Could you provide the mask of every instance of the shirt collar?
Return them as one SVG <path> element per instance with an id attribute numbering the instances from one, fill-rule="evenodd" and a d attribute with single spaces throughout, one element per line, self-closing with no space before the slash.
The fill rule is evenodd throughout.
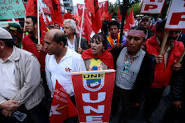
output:
<path id="1" fill-rule="evenodd" d="M 15 61 L 19 60 L 20 56 L 17 52 L 18 52 L 18 47 L 17 49 L 14 45 L 12 53 L 8 58 L 6 61 L 2 61 L 4 60 L 0 59 L 0 62 L 4 63 L 3 62 L 11 61 Z"/>
<path id="2" fill-rule="evenodd" d="M 140 50 L 136 53 L 137 54 L 133 56 L 130 58 L 136 58 L 140 56 L 144 51 L 140 48 Z M 128 54 L 128 52 L 126 52 L 126 56 L 130 56 L 129 57 L 131 56 Z M 126 46 L 126 51 L 127 51 L 127 47 Z"/>

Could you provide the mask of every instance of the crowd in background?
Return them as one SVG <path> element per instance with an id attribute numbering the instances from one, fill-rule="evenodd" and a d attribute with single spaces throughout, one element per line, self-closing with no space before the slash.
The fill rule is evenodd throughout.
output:
<path id="1" fill-rule="evenodd" d="M 116 76 L 110 118 L 110 122 L 123 123 L 131 122 L 139 123 L 138 115 L 141 114 L 145 122 L 150 123 L 185 123 L 185 107 L 184 103 L 185 99 L 185 68 L 184 59 L 179 62 L 184 50 L 185 37 L 183 32 L 179 31 L 169 31 L 167 42 L 161 54 L 161 46 L 165 33 L 165 26 L 166 20 L 159 19 L 155 19 L 149 16 L 137 17 L 135 24 L 129 31 L 123 33 L 121 38 L 120 33 L 121 24 L 116 20 L 107 21 L 103 22 L 101 31 L 93 35 L 89 40 L 79 36 L 75 21 L 71 19 L 65 19 L 62 28 L 58 24 L 48 25 L 48 32 L 40 31 L 40 37 L 38 37 L 38 31 L 37 18 L 32 16 L 27 16 L 23 27 L 15 23 L 10 24 L 4 29 L 0 27 L 0 112 L 0 122 L 15 123 L 20 123 L 12 114 L 17 111 L 24 112 L 27 116 L 23 122 L 28 123 L 45 123 L 49 122 L 49 115 L 51 102 L 56 82 L 58 80 L 70 97 L 75 105 L 75 99 L 74 90 L 71 77 L 71 72 L 114 69 L 116 70 Z M 161 105 L 167 107 L 157 113 L 161 116 L 159 121 L 154 121 L 154 114 Z M 74 123 L 78 122 L 78 117 L 72 117 L 63 122 L 68 123 Z M 165 105 L 160 104 L 162 100 Z"/>

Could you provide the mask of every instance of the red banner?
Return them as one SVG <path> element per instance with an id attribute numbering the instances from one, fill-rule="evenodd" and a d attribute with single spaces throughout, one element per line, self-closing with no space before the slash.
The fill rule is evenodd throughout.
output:
<path id="1" fill-rule="evenodd" d="M 164 5 L 165 1 L 166 0 L 143 0 L 142 3 L 141 13 L 144 14 L 160 14 Z"/>
<path id="2" fill-rule="evenodd" d="M 114 84 L 115 76 L 115 71 L 113 70 L 105 70 L 103 71 L 92 71 L 80 73 L 72 73 L 72 77 L 75 95 L 75 97 L 77 105 L 77 110 L 78 108 L 80 122 L 109 122 L 110 111 L 111 107 L 112 97 Z"/>
<path id="3" fill-rule="evenodd" d="M 71 117 L 77 116 L 77 111 L 74 105 L 70 99 L 68 95 L 65 91 L 63 87 L 57 82 L 59 81 L 56 81 L 55 91 L 54 91 L 52 103 L 51 107 L 50 116 L 50 123 L 61 123 L 68 118 Z"/>

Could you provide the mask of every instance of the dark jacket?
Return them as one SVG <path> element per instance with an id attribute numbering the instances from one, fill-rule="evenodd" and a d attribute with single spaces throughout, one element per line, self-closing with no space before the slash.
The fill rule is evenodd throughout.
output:
<path id="1" fill-rule="evenodd" d="M 133 87 L 132 92 L 133 101 L 138 103 L 142 103 L 141 102 L 143 99 L 147 91 L 150 87 L 154 79 L 155 64 L 155 60 L 154 56 L 147 53 L 146 53 L 144 57 L 143 61 L 141 65 L 140 70 L 136 79 L 136 81 Z"/>
<path id="2" fill-rule="evenodd" d="M 83 50 L 85 50 L 89 48 L 88 43 L 88 42 L 83 36 L 81 39 L 81 44 L 80 45 Z M 80 37 L 76 36 L 77 40 L 75 43 L 75 50 L 77 53 L 79 44 Z"/>
<path id="3" fill-rule="evenodd" d="M 149 89 L 152 84 L 152 83 L 154 79 L 155 63 L 155 58 L 154 56 L 149 54 L 148 55 L 147 51 L 144 57 L 138 74 L 134 85 L 132 90 L 130 98 L 131 97 L 132 97 L 131 101 L 136 103 L 140 103 L 142 102 L 144 97 L 146 93 Z M 120 50 L 121 49 L 117 50 L 118 55 L 120 51 Z"/>
<path id="4" fill-rule="evenodd" d="M 183 64 L 181 69 L 179 71 L 173 72 L 172 78 L 171 81 L 171 95 L 173 100 L 176 101 L 182 101 L 184 100 L 185 102 L 185 64 Z M 182 63 L 185 63 L 185 57 L 184 59 Z"/>

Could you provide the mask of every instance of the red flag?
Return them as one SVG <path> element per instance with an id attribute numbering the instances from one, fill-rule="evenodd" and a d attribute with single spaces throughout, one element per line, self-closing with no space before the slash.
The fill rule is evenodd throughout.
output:
<path id="1" fill-rule="evenodd" d="M 85 0 L 85 4 L 86 8 L 90 11 L 93 16 L 95 16 L 95 11 L 94 4 L 94 0 Z"/>
<path id="2" fill-rule="evenodd" d="M 120 12 L 120 8 L 118 6 L 118 14 L 117 12 L 118 19 L 121 23 L 122 20 L 122 16 Z"/>
<path id="3" fill-rule="evenodd" d="M 130 16 L 127 16 L 125 20 L 126 22 L 126 24 L 124 26 L 124 31 L 126 31 L 131 30 L 129 29 L 135 25 L 135 21 L 132 7 L 129 15 Z"/>
<path id="4" fill-rule="evenodd" d="M 95 16 L 92 15 L 92 27 L 95 33 L 99 33 L 97 32 L 101 29 L 102 25 L 101 19 L 101 15 L 98 3 L 98 0 L 93 0 L 94 2 L 94 6 L 95 10 L 94 8 L 95 12 Z"/>
<path id="5" fill-rule="evenodd" d="M 77 116 L 77 111 L 74 105 L 70 99 L 68 95 L 65 91 L 63 87 L 59 84 L 57 80 L 56 79 L 56 84 L 54 93 L 51 107 L 50 118 L 50 123 L 61 123 L 65 120 L 70 117 L 74 117 Z"/>
<path id="6" fill-rule="evenodd" d="M 72 15 L 68 12 L 64 14 L 64 19 L 71 19 L 72 17 Z"/>
<path id="7" fill-rule="evenodd" d="M 109 20 L 113 19 L 112 18 L 113 12 L 111 12 L 111 14 L 109 16 Z"/>
<path id="8" fill-rule="evenodd" d="M 87 9 L 85 9 L 84 14 L 84 19 L 83 23 L 82 36 L 84 37 L 89 41 L 92 30 L 92 26 L 91 17 L 89 14 L 89 10 Z M 83 8 L 83 4 L 77 4 L 78 12 L 80 19 L 78 20 L 80 20 L 77 26 L 80 31 L 81 27 L 82 18 Z"/>
<path id="9" fill-rule="evenodd" d="M 47 32 L 47 27 L 45 21 L 44 22 L 43 15 L 41 13 L 39 18 L 40 20 L 40 25 L 41 31 Z"/>
<path id="10" fill-rule="evenodd" d="M 49 8 L 51 12 L 51 17 L 53 22 L 60 25 L 61 27 L 63 23 L 63 20 L 61 14 L 60 1 L 58 0 L 43 0 L 44 2 Z"/>
<path id="11" fill-rule="evenodd" d="M 26 16 L 37 16 L 37 0 L 28 0 L 28 2 L 26 6 Z"/>

